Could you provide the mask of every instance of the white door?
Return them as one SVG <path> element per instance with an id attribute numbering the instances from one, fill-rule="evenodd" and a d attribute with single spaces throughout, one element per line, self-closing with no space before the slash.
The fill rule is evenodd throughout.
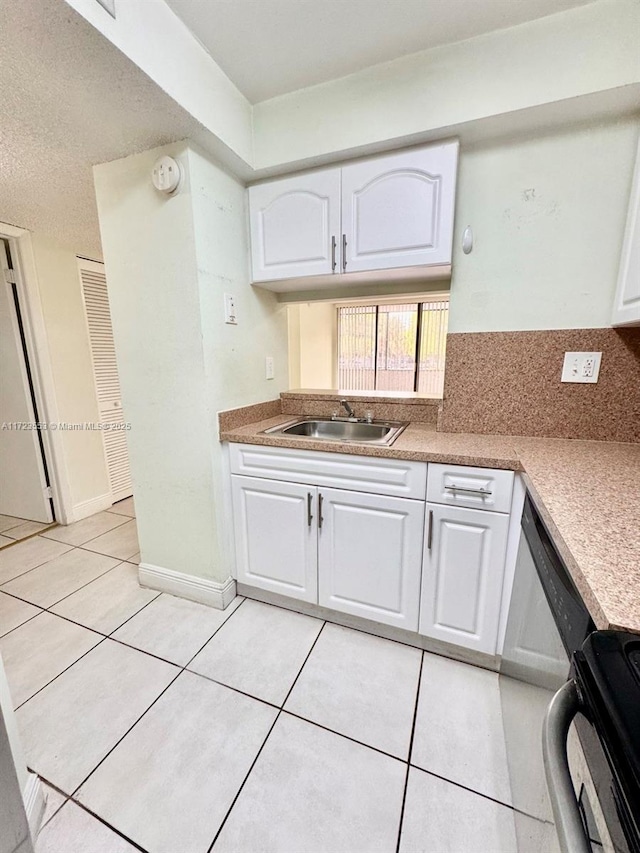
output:
<path id="1" fill-rule="evenodd" d="M 42 451 L 36 421 L 15 300 L 13 281 L 15 274 L 9 267 L 5 244 L 0 240 L 0 356 L 0 514 L 41 522 L 53 521 L 51 502 L 48 495 Z"/>
<path id="2" fill-rule="evenodd" d="M 317 555 L 316 488 L 298 484 L 231 475 L 238 582 L 317 604 Z"/>
<path id="3" fill-rule="evenodd" d="M 96 391 L 112 499 L 114 503 L 133 494 L 125 425 L 109 305 L 106 279 L 103 264 L 79 259 L 78 262 L 90 342 Z"/>
<path id="4" fill-rule="evenodd" d="M 319 526 L 318 543 L 319 565 L 319 604 L 336 610 L 414 631 L 418 628 L 424 518 L 425 504 L 421 501 L 324 488 L 319 490 Z"/>
<path id="5" fill-rule="evenodd" d="M 451 260 L 458 145 L 456 141 L 390 155 L 344 166 L 342 170 L 342 227 L 346 248 L 342 260 L 344 273 L 421 265 L 450 264 Z"/>
<path id="6" fill-rule="evenodd" d="M 331 169 L 252 186 L 249 191 L 252 268 L 253 282 L 328 274 L 339 271 L 340 205 L 340 169 Z"/>
<path id="7" fill-rule="evenodd" d="M 427 503 L 427 513 L 420 615 L 420 633 L 433 638 L 489 654 L 495 654 L 496 650 L 509 520 L 508 515 L 498 513 Z"/>

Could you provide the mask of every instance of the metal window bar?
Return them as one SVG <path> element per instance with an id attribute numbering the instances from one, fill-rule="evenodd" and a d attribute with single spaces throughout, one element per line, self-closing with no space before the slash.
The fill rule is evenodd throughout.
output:
<path id="1" fill-rule="evenodd" d="M 370 306 L 348 306 L 338 308 L 338 386 L 345 390 L 367 390 L 416 391 L 441 398 L 444 379 L 444 365 L 448 312 L 448 300 L 434 302 Z"/>
<path id="2" fill-rule="evenodd" d="M 449 303 L 444 301 L 421 303 L 421 329 L 417 375 L 417 383 L 416 390 L 421 393 L 441 398 L 443 394 Z"/>

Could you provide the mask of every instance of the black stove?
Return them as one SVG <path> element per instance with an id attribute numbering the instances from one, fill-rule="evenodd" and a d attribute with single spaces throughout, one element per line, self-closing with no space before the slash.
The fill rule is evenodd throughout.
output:
<path id="1" fill-rule="evenodd" d="M 579 712 L 575 718 L 576 728 L 595 787 L 600 808 L 606 823 L 607 830 L 616 853 L 640 853 L 640 635 L 609 631 L 596 631 L 590 635 L 573 657 L 572 674 L 577 688 L 579 700 Z"/>

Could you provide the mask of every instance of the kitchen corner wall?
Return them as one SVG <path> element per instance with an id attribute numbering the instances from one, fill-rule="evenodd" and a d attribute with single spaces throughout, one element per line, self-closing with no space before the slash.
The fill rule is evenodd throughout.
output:
<path id="1" fill-rule="evenodd" d="M 191 145 L 179 143 L 96 167 L 94 173 L 114 332 L 126 416 L 133 426 L 128 436 L 142 563 L 173 579 L 178 574 L 176 593 L 198 598 L 198 590 L 224 585 L 231 575 L 232 557 L 224 487 L 223 452 L 217 433 L 217 411 L 275 397 L 287 386 L 286 314 L 272 294 L 252 289 L 249 284 L 244 187 Z M 177 158 L 185 171 L 184 187 L 174 197 L 161 196 L 151 185 L 151 169 L 158 156 L 165 153 Z M 238 326 L 224 324 L 223 293 L 232 293 L 236 299 Z M 265 380 L 265 354 L 274 356 L 276 380 Z M 187 580 L 180 585 L 179 574 L 204 579 L 204 585 Z"/>
<path id="2" fill-rule="evenodd" d="M 640 329 L 612 330 L 610 324 L 640 121 L 636 118 L 573 127 L 520 140 L 510 140 L 463 149 L 460 162 L 443 410 L 438 424 L 441 430 L 629 441 L 640 441 Z M 599 383 L 590 385 L 560 384 L 564 351 L 603 351 Z M 468 256 L 461 252 L 461 234 L 468 224 L 474 229 L 474 249 Z"/>

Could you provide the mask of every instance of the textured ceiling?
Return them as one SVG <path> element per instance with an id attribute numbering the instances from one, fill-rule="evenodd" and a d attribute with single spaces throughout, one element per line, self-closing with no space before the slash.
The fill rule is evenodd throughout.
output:
<path id="1" fill-rule="evenodd" d="M 192 136 L 201 130 L 200 125 L 94 29 L 61 0 L 0 0 L 0 104 L 0 221 L 44 233 L 81 255 L 100 258 L 101 252 L 91 166 L 172 141 Z"/>
<path id="2" fill-rule="evenodd" d="M 487 32 L 512 26 L 586 4 L 593 0 L 166 0 L 248 99 L 254 103 L 281 94 L 340 77 L 372 65 L 425 49 L 470 38 Z"/>

